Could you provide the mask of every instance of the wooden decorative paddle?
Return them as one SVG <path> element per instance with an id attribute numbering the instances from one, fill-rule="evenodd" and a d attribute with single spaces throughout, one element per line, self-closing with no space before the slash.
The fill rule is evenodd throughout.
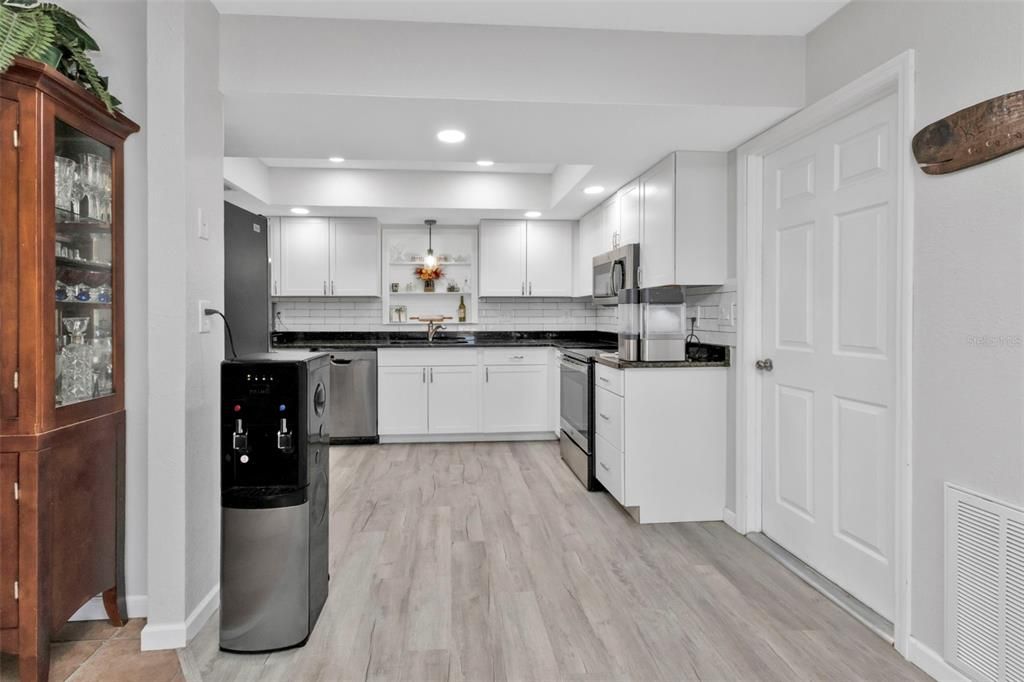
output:
<path id="1" fill-rule="evenodd" d="M 1024 148 L 1024 89 L 990 99 L 954 113 L 925 127 L 914 136 L 912 143 L 913 152 L 923 171 L 928 174 L 945 174 L 989 161 L 1014 151 Z"/>

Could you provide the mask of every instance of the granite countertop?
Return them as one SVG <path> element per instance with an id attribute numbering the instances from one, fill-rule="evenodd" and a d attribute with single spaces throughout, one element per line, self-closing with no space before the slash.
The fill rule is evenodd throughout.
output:
<path id="1" fill-rule="evenodd" d="M 730 347 L 710 344 L 694 344 L 687 349 L 691 352 L 691 358 L 686 360 L 662 361 L 638 361 L 620 360 L 615 353 L 602 353 L 595 357 L 596 362 L 614 369 L 654 368 L 689 368 L 730 367 Z"/>
<path id="2" fill-rule="evenodd" d="M 607 348 L 613 351 L 617 343 L 617 336 L 611 333 L 588 331 L 559 332 L 439 332 L 433 342 L 428 342 L 425 333 L 419 332 L 273 332 L 272 337 L 273 348 L 310 349 L 327 351 L 336 350 L 372 350 L 382 348 L 457 348 L 523 346 L 568 348 Z"/>

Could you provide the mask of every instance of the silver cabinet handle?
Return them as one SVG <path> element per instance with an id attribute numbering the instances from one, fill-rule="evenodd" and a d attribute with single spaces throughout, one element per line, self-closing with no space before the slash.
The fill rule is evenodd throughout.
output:
<path id="1" fill-rule="evenodd" d="M 276 280 L 273 283 L 273 289 L 274 295 L 277 295 L 278 284 Z"/>
<path id="2" fill-rule="evenodd" d="M 485 382 L 489 382 L 489 367 L 485 367 Z"/>
<path id="3" fill-rule="evenodd" d="M 603 419 L 607 421 L 611 419 L 606 415 L 603 413 L 599 413 L 599 416 Z"/>
<path id="4" fill-rule="evenodd" d="M 526 285 L 524 280 L 521 285 L 521 295 L 525 295 L 526 293 Z"/>
<path id="5" fill-rule="evenodd" d="M 422 383 L 426 383 L 426 375 L 427 369 L 424 367 L 422 370 Z"/>
<path id="6" fill-rule="evenodd" d="M 430 383 L 434 383 L 434 375 L 433 368 L 430 368 L 429 373 L 430 379 Z"/>
<path id="7" fill-rule="evenodd" d="M 335 292 L 335 287 L 334 282 L 332 279 L 330 285 L 330 289 L 332 296 Z"/>
<path id="8" fill-rule="evenodd" d="M 529 284 L 529 287 L 528 294 L 532 296 L 532 280 Z"/>
<path id="9" fill-rule="evenodd" d="M 600 466 L 605 470 L 610 472 L 610 468 L 605 464 L 603 462 L 599 462 Z"/>
<path id="10" fill-rule="evenodd" d="M 605 377 L 598 377 L 600 381 L 607 383 L 609 383 L 609 379 L 608 379 Z"/>
<path id="11" fill-rule="evenodd" d="M 510 359 L 515 360 L 520 360 L 525 359 L 525 356 L 521 355 L 515 355 L 510 357 Z"/>
<path id="12" fill-rule="evenodd" d="M 327 283 L 326 279 L 323 283 L 323 294 L 326 295 L 327 293 Z"/>

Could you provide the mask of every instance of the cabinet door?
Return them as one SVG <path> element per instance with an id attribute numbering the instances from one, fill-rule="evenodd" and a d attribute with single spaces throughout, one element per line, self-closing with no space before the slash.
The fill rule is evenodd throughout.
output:
<path id="1" fill-rule="evenodd" d="M 620 245 L 640 242 L 640 190 L 639 181 L 634 181 L 622 189 L 617 195 L 618 223 L 619 241 Z"/>
<path id="2" fill-rule="evenodd" d="M 271 268 L 271 296 L 279 296 L 281 291 L 280 282 L 281 271 L 280 238 L 280 223 L 281 219 L 277 217 L 270 217 L 268 220 L 268 250 Z"/>
<path id="3" fill-rule="evenodd" d="M 19 313 L 18 290 L 19 269 L 18 258 L 19 192 L 18 149 L 9 143 L 18 127 L 19 109 L 17 100 L 2 98 L 0 102 L 0 139 L 5 143 L 0 145 L 0 191 L 4 192 L 0 206 L 0 309 L 0 420 L 13 420 L 18 418 L 18 392 L 15 388 L 14 377 L 18 367 L 18 321 Z"/>
<path id="4" fill-rule="evenodd" d="M 591 296 L 593 287 L 593 257 L 601 252 L 604 245 L 603 239 L 603 207 L 598 207 L 582 217 L 579 223 L 576 256 L 574 296 Z"/>
<path id="5" fill-rule="evenodd" d="M 526 222 L 517 220 L 484 220 L 480 222 L 479 237 L 479 254 L 480 296 L 526 296 Z"/>
<path id="6" fill-rule="evenodd" d="M 379 222 L 373 218 L 340 218 L 331 220 L 330 234 L 331 240 L 330 252 L 331 258 L 328 292 L 334 296 L 380 296 L 381 238 Z"/>
<path id="7" fill-rule="evenodd" d="M 18 453 L 0 453 L 0 628 L 13 628 L 18 626 L 18 610 L 14 595 L 13 585 L 18 575 L 18 559 L 19 555 L 18 536 L 18 504 L 13 495 L 14 485 L 18 480 Z"/>
<path id="8" fill-rule="evenodd" d="M 378 367 L 378 430 L 381 435 L 416 435 L 428 433 L 428 398 L 427 367 Z"/>
<path id="9" fill-rule="evenodd" d="M 603 253 L 618 247 L 622 242 L 620 232 L 620 201 L 618 196 L 614 196 L 601 206 L 602 221 L 601 230 L 601 241 L 599 253 Z"/>
<path id="10" fill-rule="evenodd" d="M 327 294 L 330 275 L 330 227 L 328 218 L 282 218 L 280 222 L 280 296 L 321 296 Z"/>
<path id="11" fill-rule="evenodd" d="M 526 247 L 527 279 L 527 296 L 571 297 L 573 285 L 572 272 L 572 247 L 573 221 L 529 221 L 527 225 Z"/>
<path id="12" fill-rule="evenodd" d="M 428 368 L 429 400 L 429 432 L 446 434 L 455 433 L 479 433 L 479 391 L 478 366 L 473 366 L 448 366 Z"/>
<path id="13" fill-rule="evenodd" d="M 528 366 L 486 366 L 483 387 L 483 432 L 490 433 L 542 432 L 551 430 L 549 408 L 549 388 L 546 365 Z"/>
<path id="14" fill-rule="evenodd" d="M 640 286 L 644 288 L 675 284 L 675 157 L 671 155 L 640 177 L 641 220 L 640 263 L 641 267 Z"/>

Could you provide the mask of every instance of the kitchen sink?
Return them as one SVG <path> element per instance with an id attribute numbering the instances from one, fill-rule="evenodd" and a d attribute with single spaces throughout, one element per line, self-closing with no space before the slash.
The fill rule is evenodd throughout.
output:
<path id="1" fill-rule="evenodd" d="M 389 345 L 407 346 L 407 345 L 426 346 L 457 345 L 463 345 L 468 343 L 468 338 L 464 337 L 448 337 L 444 338 L 436 338 L 429 343 L 426 338 L 408 339 L 394 339 L 390 341 Z"/>

